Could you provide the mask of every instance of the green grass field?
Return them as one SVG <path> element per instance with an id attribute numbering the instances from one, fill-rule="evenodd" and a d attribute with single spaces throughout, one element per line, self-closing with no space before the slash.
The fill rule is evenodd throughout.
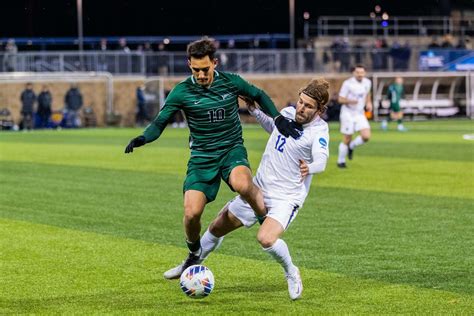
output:
<path id="1" fill-rule="evenodd" d="M 337 124 L 331 124 L 330 160 L 326 171 L 313 179 L 312 189 L 303 208 L 284 237 L 290 248 L 295 264 L 300 267 L 304 284 L 303 299 L 293 302 L 289 300 L 281 268 L 262 251 L 255 238 L 258 227 L 239 230 L 226 237 L 222 247 L 205 262 L 215 275 L 216 285 L 212 295 L 202 300 L 191 300 L 182 293 L 177 282 L 163 279 L 162 273 L 182 260 L 186 254 L 182 224 L 182 187 L 189 151 L 187 147 L 188 131 L 168 128 L 159 140 L 127 155 L 122 152 L 130 138 L 140 133 L 140 129 L 99 129 L 0 133 L 0 313 L 73 314 L 181 314 L 185 312 L 213 314 L 405 314 L 474 315 L 474 141 L 463 140 L 462 134 L 474 134 L 474 123 L 467 119 L 425 122 L 408 122 L 409 133 L 379 131 L 373 123 L 373 138 L 367 145 L 357 148 L 347 171 L 336 168 L 337 147 L 340 140 Z M 252 167 L 257 168 L 268 135 L 257 126 L 245 126 L 244 137 Z M 204 228 L 233 194 L 223 183 L 216 201 L 208 205 L 203 217 Z"/>

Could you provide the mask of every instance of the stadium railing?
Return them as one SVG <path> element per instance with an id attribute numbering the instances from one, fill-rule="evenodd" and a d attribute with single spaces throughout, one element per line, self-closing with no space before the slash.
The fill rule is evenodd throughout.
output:
<path id="1" fill-rule="evenodd" d="M 423 47 L 409 47 L 400 46 L 389 48 L 380 48 L 366 47 L 357 49 L 348 47 L 333 49 L 324 47 L 311 49 L 269 49 L 219 50 L 218 57 L 220 70 L 242 73 L 262 73 L 266 74 L 327 72 L 334 73 L 348 73 L 354 63 L 364 63 L 369 71 L 377 72 L 382 71 L 419 71 L 444 70 L 449 65 L 456 68 L 456 61 L 463 62 L 463 70 L 474 69 L 474 58 L 467 58 L 473 54 L 474 50 L 451 49 L 428 50 Z M 71 51 L 42 51 L 40 52 L 19 52 L 13 56 L 4 54 L 0 58 L 3 62 L 0 67 L 0 72 L 8 70 L 26 72 L 106 71 L 113 74 L 150 76 L 157 75 L 184 75 L 189 73 L 185 52 L 133 52 L 129 53 L 113 51 L 108 52 L 94 51 L 75 52 Z"/>
<path id="2" fill-rule="evenodd" d="M 309 23 L 308 28 L 308 36 L 333 36 L 337 35 L 342 36 L 365 35 L 380 36 L 405 36 L 410 35 L 423 36 L 451 34 L 464 36 L 474 34 L 474 19 L 469 16 L 450 17 L 444 16 L 388 16 L 384 19 L 383 15 L 373 15 L 373 17 L 367 16 L 320 16 L 315 23 Z"/>

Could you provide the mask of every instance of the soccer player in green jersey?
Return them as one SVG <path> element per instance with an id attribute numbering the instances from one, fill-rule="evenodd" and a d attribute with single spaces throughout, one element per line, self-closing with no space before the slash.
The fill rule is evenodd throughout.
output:
<path id="1" fill-rule="evenodd" d="M 206 204 L 214 200 L 218 192 L 221 179 L 225 181 L 233 191 L 238 192 L 251 206 L 257 215 L 264 216 L 266 212 L 262 193 L 252 181 L 252 175 L 247 157 L 247 152 L 243 144 L 242 129 L 238 112 L 238 99 L 239 95 L 253 99 L 258 103 L 265 113 L 274 118 L 275 124 L 281 134 L 286 137 L 300 138 L 302 131 L 302 126 L 280 114 L 267 94 L 243 79 L 239 75 L 215 70 L 217 64 L 215 43 L 207 37 L 188 44 L 187 51 L 188 62 L 192 75 L 175 86 L 166 99 L 163 108 L 154 120 L 147 126 L 142 135 L 132 139 L 125 149 L 125 153 L 133 152 L 134 148 L 154 141 L 159 137 L 176 112 L 182 109 L 185 114 L 191 135 L 190 143 L 191 155 L 183 187 L 184 197 L 184 227 L 189 254 L 186 260 L 177 267 L 165 272 L 164 277 L 168 279 L 179 278 L 183 270 L 189 266 L 198 263 L 201 250 L 200 239 L 201 224 L 200 219 Z"/>
<path id="2" fill-rule="evenodd" d="M 400 103 L 401 99 L 404 99 L 405 95 L 404 96 L 403 77 L 397 76 L 394 83 L 391 84 L 388 88 L 387 94 L 387 98 L 390 102 L 390 114 L 389 118 L 394 121 L 396 120 L 398 124 L 397 129 L 400 131 L 406 131 L 406 129 L 403 125 L 403 111 L 401 110 Z M 385 130 L 388 128 L 388 123 L 385 119 L 382 122 L 382 129 Z"/>

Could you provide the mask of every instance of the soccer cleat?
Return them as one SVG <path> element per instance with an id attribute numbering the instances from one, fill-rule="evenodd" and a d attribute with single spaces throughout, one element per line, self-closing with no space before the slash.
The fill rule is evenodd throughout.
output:
<path id="1" fill-rule="evenodd" d="M 398 125 L 397 130 L 401 132 L 405 132 L 408 131 L 403 125 Z"/>
<path id="2" fill-rule="evenodd" d="M 354 149 L 351 149 L 349 145 L 348 148 L 348 159 L 351 160 L 352 160 L 353 157 L 353 153 Z"/>
<path id="3" fill-rule="evenodd" d="M 342 169 L 345 168 L 347 168 L 346 164 L 344 162 L 342 163 L 338 163 L 337 166 Z"/>
<path id="4" fill-rule="evenodd" d="M 165 279 L 176 279 L 180 278 L 181 275 L 184 270 L 190 266 L 198 264 L 200 264 L 203 260 L 199 258 L 199 256 L 194 255 L 190 252 L 187 258 L 187 259 L 177 266 L 165 272 L 163 275 Z"/>
<path id="5" fill-rule="evenodd" d="M 288 283 L 288 290 L 290 298 L 293 300 L 300 298 L 303 290 L 303 287 L 299 269 L 296 266 L 293 274 L 286 274 L 286 278 Z"/>

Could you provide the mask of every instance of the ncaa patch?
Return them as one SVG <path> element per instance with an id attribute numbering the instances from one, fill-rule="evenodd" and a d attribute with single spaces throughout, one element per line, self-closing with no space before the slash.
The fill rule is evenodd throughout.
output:
<path id="1" fill-rule="evenodd" d="M 319 141 L 320 145 L 324 147 L 328 146 L 327 145 L 327 141 L 323 138 L 320 138 Z"/>

